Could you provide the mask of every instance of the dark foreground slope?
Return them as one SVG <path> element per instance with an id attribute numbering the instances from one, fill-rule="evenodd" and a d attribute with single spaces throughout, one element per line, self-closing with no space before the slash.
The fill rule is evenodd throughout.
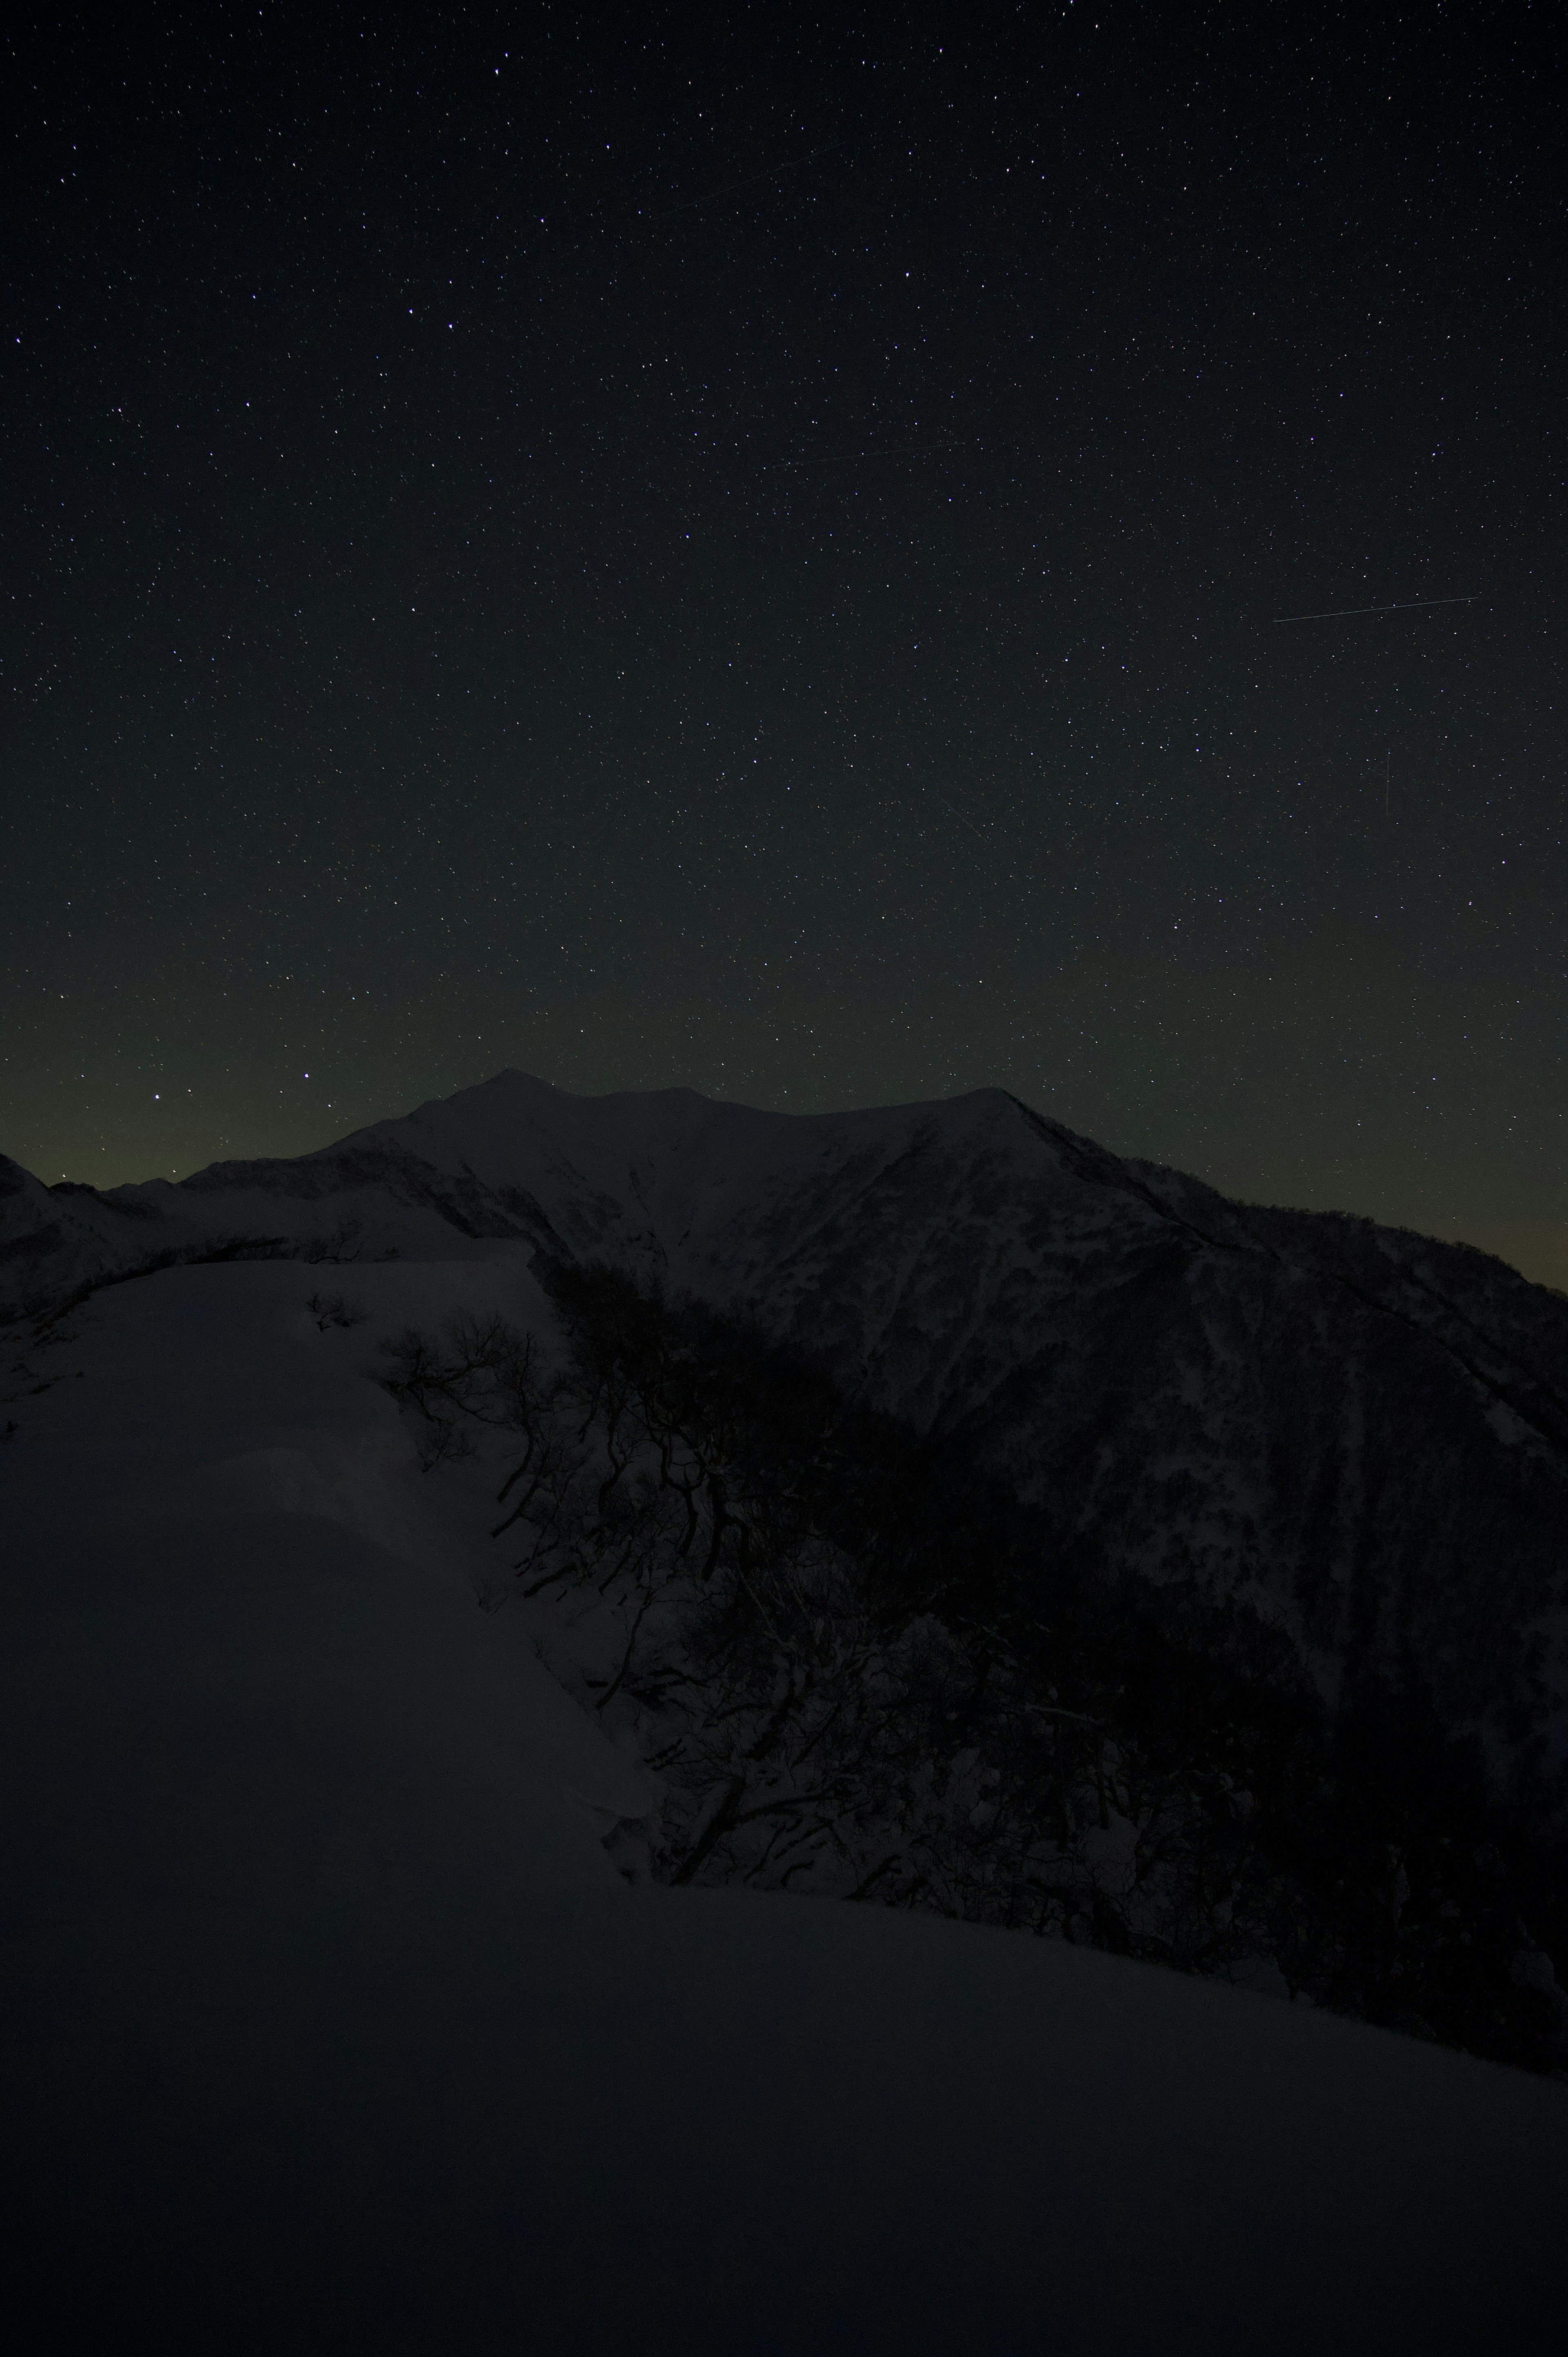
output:
<path id="1" fill-rule="evenodd" d="M 376 1344 L 461 1310 L 544 1331 L 552 1312 L 515 1247 L 478 1261 L 454 1229 L 455 1254 L 316 1272 L 290 1264 L 180 1268 L 99 1292 L 52 1332 L 0 1462 L 0 2132 L 9 2161 L 5 2285 L 29 2351 L 144 2348 L 183 2357 L 374 2352 L 679 2357 L 1091 2350 L 1105 2357 L 1409 2357 L 1545 2344 L 1567 2298 L 1568 2105 L 1558 2085 L 1316 2012 L 1067 1944 L 875 1907 L 622 1880 L 600 1837 L 650 1811 L 646 1777 L 545 1666 L 545 1598 L 481 1613 L 474 1591 L 494 1578 L 492 1485 L 470 1530 L 456 1483 L 421 1474 Z M 308 1308 L 323 1286 L 353 1294 L 348 1326 Z"/>
<path id="2" fill-rule="evenodd" d="M 1430 1690 L 1447 1726 L 1480 1731 L 1498 1766 L 1561 1787 L 1568 1672 L 1568 1305 L 1476 1251 L 1342 1217 L 1242 1207 L 1177 1174 L 1115 1157 L 995 1091 L 936 1104 L 808 1118 L 765 1114 L 677 1092 L 585 1101 L 509 1074 L 295 1162 L 219 1165 L 185 1182 L 113 1190 L 46 1189 L 10 1165 L 3 1247 L 11 1303 L 35 1311 L 84 1284 L 162 1258 L 285 1250 L 330 1257 L 479 1255 L 519 1241 L 558 1261 L 597 1260 L 753 1317 L 877 1407 L 963 1441 L 1063 1530 L 1082 1534 L 1110 1571 L 1240 1600 L 1284 1629 L 1324 1691 L 1410 1676 Z"/>

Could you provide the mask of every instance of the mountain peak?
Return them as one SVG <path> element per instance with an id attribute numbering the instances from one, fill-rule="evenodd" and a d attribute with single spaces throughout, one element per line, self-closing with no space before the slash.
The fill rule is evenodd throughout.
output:
<path id="1" fill-rule="evenodd" d="M 738 1313 L 822 1364 L 864 1401 L 929 1432 L 957 1436 L 998 1477 L 1093 1542 L 1114 1572 L 1248 1603 L 1288 1633 L 1313 1674 L 1330 1687 L 1402 1652 L 1421 1659 L 1449 1721 L 1516 1747 L 1520 1692 L 1530 1691 L 1531 1738 L 1557 1774 L 1568 1751 L 1568 1652 L 1555 1601 L 1568 1488 L 1568 1306 L 1478 1253 L 1363 1222 L 1240 1205 L 1179 1173 L 1121 1158 L 995 1089 L 932 1103 L 811 1114 L 760 1110 L 679 1089 L 579 1096 L 510 1070 L 296 1159 L 217 1164 L 181 1183 L 54 1194 L 12 1163 L 0 1165 L 0 1257 L 12 1314 L 44 1311 L 109 1279 L 236 1251 L 443 1262 L 521 1250 L 551 1262 L 606 1262 L 647 1285 Z"/>

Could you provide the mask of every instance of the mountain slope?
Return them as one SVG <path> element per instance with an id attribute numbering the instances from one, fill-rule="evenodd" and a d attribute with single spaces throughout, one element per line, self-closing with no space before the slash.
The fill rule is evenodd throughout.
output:
<path id="1" fill-rule="evenodd" d="M 734 2352 L 1091 2349 L 1117 2357 L 1442 2352 L 1534 2345 L 1567 2295 L 1568 2109 L 1561 2087 L 1322 2014 L 1079 1948 L 879 1908 L 623 1882 L 600 1836 L 650 1808 L 646 1778 L 541 1665 L 542 1604 L 476 1610 L 496 1576 L 489 1491 L 465 1522 L 458 1490 L 424 1480 L 387 1391 L 378 1342 L 459 1309 L 545 1329 L 552 1312 L 515 1244 L 484 1258 L 452 1227 L 453 1251 L 345 1271 L 360 1324 L 325 1323 L 307 1303 L 320 1278 L 292 1264 L 175 1269 L 98 1294 L 54 1328 L 0 1469 L 0 1877 L 5 2147 L 26 2158 L 9 2203 L 8 2287 L 38 2350 L 395 2352 Z"/>
<path id="2" fill-rule="evenodd" d="M 553 1258 L 607 1260 L 639 1277 L 748 1314 L 878 1406 L 967 1445 L 1058 1523 L 1090 1539 L 1110 1570 L 1241 1601 L 1287 1631 L 1326 1690 L 1412 1671 L 1431 1687 L 1448 1725 L 1482 1731 L 1496 1759 L 1563 1783 L 1568 1666 L 1568 1306 L 1474 1251 L 1345 1218 L 1239 1206 L 1180 1174 L 1118 1158 L 993 1091 L 938 1104 L 811 1117 L 763 1114 L 681 1092 L 583 1100 L 510 1073 L 292 1162 L 217 1165 L 178 1186 L 59 1191 L 14 1173 L 3 1243 L 13 1301 L 36 1307 L 96 1277 L 169 1254 L 287 1248 L 318 1255 L 478 1256 L 520 1242 Z"/>

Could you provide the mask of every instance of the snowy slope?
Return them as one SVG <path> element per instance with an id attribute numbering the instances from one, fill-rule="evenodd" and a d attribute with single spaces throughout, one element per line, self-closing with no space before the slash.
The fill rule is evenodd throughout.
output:
<path id="1" fill-rule="evenodd" d="M 680 1092 L 585 1099 L 510 1073 L 293 1162 L 218 1165 L 178 1186 L 48 1190 L 8 1164 L 0 1169 L 0 1297 L 36 1308 L 108 1272 L 211 1252 L 293 1248 L 316 1258 L 485 1254 L 520 1243 L 564 1258 L 598 1258 L 755 1315 L 773 1332 L 822 1357 L 851 1389 L 926 1428 L 965 1435 L 984 1459 L 1068 1526 L 1087 1533 L 1112 1568 L 1240 1598 L 1288 1631 L 1326 1691 L 1408 1662 L 1429 1682 L 1450 1725 L 1483 1731 L 1498 1763 L 1537 1758 L 1568 1810 L 1568 1305 L 1473 1250 L 1341 1218 L 1240 1207 L 1182 1175 L 1117 1158 L 993 1090 L 940 1103 L 809 1118 L 764 1114 Z"/>
<path id="2" fill-rule="evenodd" d="M 175 1269 L 93 1295 L 34 1353 L 16 1438 L 2 1454 L 6 2149 L 26 2162 L 10 2210 L 12 2306 L 31 2298 L 28 2346 L 252 2350 L 838 2351 L 1386 2352 L 1524 2346 L 1567 2294 L 1568 2101 L 1561 2088 L 1283 2005 L 1080 1951 L 863 1907 L 625 1885 L 606 1859 L 602 1834 L 650 1806 L 649 1785 L 543 1672 L 518 1610 L 491 1610 L 489 1553 L 436 1508 L 376 1372 L 375 1340 L 459 1305 L 546 1320 L 523 1246 L 454 1238 L 455 1255 L 316 1272 L 291 1263 Z M 626 1224 L 682 1217 L 709 1182 L 643 1157 L 640 1210 L 614 1196 L 590 1136 L 560 1150 Z M 351 1289 L 367 1321 L 322 1329 L 305 1304 L 323 1277 Z M 779 1136 L 745 1132 L 754 1193 L 778 1173 Z M 551 1221 L 595 1216 L 557 1170 Z"/>

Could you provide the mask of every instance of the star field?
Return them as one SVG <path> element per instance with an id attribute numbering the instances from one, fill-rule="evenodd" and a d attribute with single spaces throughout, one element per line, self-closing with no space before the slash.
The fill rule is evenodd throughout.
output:
<path id="1" fill-rule="evenodd" d="M 1483 1234 L 1563 1221 L 1563 439 L 1562 188 L 1546 16 L 1539 9 L 1156 11 L 1078 5 L 856 23 L 779 10 L 371 14 L 206 9 L 139 28 L 12 38 L 11 266 L 0 356 L 12 487 L 0 630 L 4 1149 L 48 1180 L 177 1175 L 219 1157 L 298 1152 L 511 1064 L 581 1091 L 678 1085 L 801 1112 L 1001 1086 L 1121 1151 L 1176 1162 L 1239 1194 Z M 1458 597 L 1474 602 L 1307 623 L 1277 617 Z"/>

